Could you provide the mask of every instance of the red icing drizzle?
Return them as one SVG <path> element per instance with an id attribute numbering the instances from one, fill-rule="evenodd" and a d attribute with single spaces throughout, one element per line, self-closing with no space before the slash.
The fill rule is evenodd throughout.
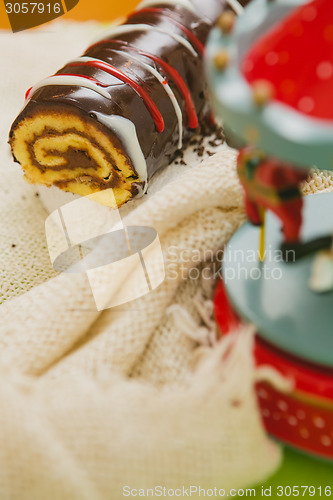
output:
<path id="1" fill-rule="evenodd" d="M 198 126 L 198 119 L 194 104 L 190 93 L 184 81 L 177 71 L 170 65 L 158 57 L 140 50 L 139 53 L 155 61 L 172 79 L 179 90 L 184 99 L 187 113 L 188 117 L 188 124 L 189 128 L 194 129 Z"/>
<path id="2" fill-rule="evenodd" d="M 128 48 L 156 62 L 174 82 L 180 93 L 184 99 L 185 103 L 186 110 L 188 117 L 188 124 L 189 128 L 194 129 L 198 126 L 198 119 L 193 101 L 190 93 L 184 81 L 178 72 L 170 65 L 159 57 L 132 46 L 124 45 L 123 41 L 119 40 L 112 40 L 113 43 L 119 44 L 123 45 L 121 48 L 126 50 Z"/>
<path id="3" fill-rule="evenodd" d="M 281 22 L 270 30 L 255 43 L 246 54 L 241 65 L 241 70 L 247 81 L 251 83 L 259 79 L 269 80 L 275 87 L 275 99 L 307 115 L 322 119 L 333 120 L 333 101 L 332 97 L 333 81 L 333 0 L 315 0 L 296 9 Z"/>
<path id="4" fill-rule="evenodd" d="M 157 130 L 160 134 L 164 129 L 164 121 L 162 116 L 160 112 L 154 102 L 151 98 L 142 87 L 120 70 L 109 64 L 103 61 L 83 61 L 81 62 L 77 62 L 69 63 L 67 66 L 71 67 L 76 66 L 88 66 L 96 68 L 104 71 L 108 73 L 117 78 L 125 83 L 129 84 L 137 94 L 141 97 L 149 111 L 154 121 Z M 75 75 L 78 76 L 85 76 L 83 75 Z M 99 82 L 100 86 L 102 84 Z"/>
<path id="5" fill-rule="evenodd" d="M 26 91 L 25 96 L 25 100 L 27 100 L 29 96 L 30 92 L 31 91 L 33 87 L 31 87 Z"/>
<path id="6" fill-rule="evenodd" d="M 134 12 L 129 15 L 127 19 L 130 19 L 138 15 L 146 13 L 159 14 L 166 18 L 170 21 L 174 23 L 177 27 L 183 31 L 183 32 L 198 50 L 203 55 L 205 48 L 201 42 L 191 31 L 178 21 L 171 17 L 164 9 L 160 8 L 145 8 L 138 11 Z"/>

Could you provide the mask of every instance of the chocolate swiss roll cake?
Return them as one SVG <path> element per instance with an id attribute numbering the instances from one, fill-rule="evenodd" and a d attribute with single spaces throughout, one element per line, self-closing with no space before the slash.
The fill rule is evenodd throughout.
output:
<path id="1" fill-rule="evenodd" d="M 31 183 L 52 186 L 81 195 L 87 195 L 112 187 L 118 206 L 146 191 L 148 181 L 157 170 L 167 165 L 209 115 L 203 66 L 204 45 L 210 29 L 224 10 L 241 8 L 237 0 L 167 0 L 161 1 L 145 0 L 127 19 L 124 24 L 111 28 L 104 38 L 92 44 L 82 56 L 69 62 L 54 75 L 39 82 L 27 91 L 25 106 L 13 124 L 10 133 L 10 143 L 14 159 L 21 164 L 26 180 Z"/>

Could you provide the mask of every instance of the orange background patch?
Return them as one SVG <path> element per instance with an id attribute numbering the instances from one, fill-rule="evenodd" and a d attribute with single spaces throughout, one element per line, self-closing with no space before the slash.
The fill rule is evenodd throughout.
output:
<path id="1" fill-rule="evenodd" d="M 79 3 L 71 10 L 63 15 L 61 19 L 70 19 L 83 21 L 90 20 L 97 20 L 103 22 L 108 22 L 118 17 L 128 13 L 140 2 L 137 0 L 97 0 L 93 2 L 90 0 L 79 0 Z M 0 2 L 0 29 L 11 29 L 10 23 L 5 10 L 5 6 L 3 2 Z M 9 0 L 14 4 L 16 0 Z M 64 0 L 60 1 L 64 6 Z M 37 0 L 29 0 L 32 1 L 39 1 Z"/>

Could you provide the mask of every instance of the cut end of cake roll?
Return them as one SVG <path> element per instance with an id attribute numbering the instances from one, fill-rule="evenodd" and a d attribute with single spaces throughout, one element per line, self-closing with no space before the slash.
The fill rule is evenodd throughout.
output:
<path id="1" fill-rule="evenodd" d="M 62 190 L 85 196 L 104 190 L 112 188 L 116 204 L 119 207 L 144 189 L 145 182 L 141 180 L 119 137 L 101 123 L 94 114 L 82 116 L 79 110 L 74 110 L 70 107 L 62 106 L 56 107 L 53 104 L 52 109 L 45 107 L 22 117 L 13 124 L 10 134 L 10 144 L 15 161 L 20 163 L 24 171 L 25 180 L 33 184 L 41 184 L 49 187 L 56 186 Z M 124 119 L 118 116 L 118 121 Z"/>

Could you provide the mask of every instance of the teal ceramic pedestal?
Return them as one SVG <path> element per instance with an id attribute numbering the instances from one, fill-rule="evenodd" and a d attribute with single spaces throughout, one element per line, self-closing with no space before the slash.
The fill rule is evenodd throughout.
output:
<path id="1" fill-rule="evenodd" d="M 255 324 L 259 335 L 271 344 L 304 360 L 329 367 L 333 367 L 333 291 L 321 294 L 312 292 L 308 285 L 314 254 L 295 262 L 284 263 L 280 249 L 282 238 L 279 221 L 272 213 L 268 211 L 266 229 L 266 258 L 264 263 L 258 262 L 259 229 L 247 223 L 232 238 L 225 251 L 224 268 L 224 283 L 232 304 L 241 317 Z M 312 195 L 305 198 L 304 220 L 302 234 L 304 241 L 333 233 L 333 193 Z M 288 257 L 293 260 L 292 254 Z"/>
<path id="2" fill-rule="evenodd" d="M 247 223 L 234 235 L 226 249 L 224 265 L 224 279 L 226 288 L 233 305 L 240 315 L 255 324 L 261 336 L 272 344 L 297 356 L 325 366 L 333 367 L 333 292 L 318 295 L 308 289 L 308 283 L 313 257 L 313 254 L 295 263 L 284 263 L 279 257 L 279 250 L 282 239 L 279 220 L 271 213 L 267 214 L 266 246 L 267 258 L 263 265 L 258 262 L 259 229 Z M 271 489 L 271 496 L 266 498 L 278 499 L 283 498 L 296 498 L 288 495 L 279 496 L 280 487 L 312 486 L 316 488 L 315 495 L 311 496 L 308 492 L 303 497 L 301 492 L 297 498 L 331 498 L 324 494 L 325 487 L 330 485 L 333 499 L 333 463 L 312 458 L 288 447 L 284 447 L 284 459 L 282 465 L 275 475 L 256 487 L 256 498 L 262 498 L 262 487 Z M 333 233 L 333 193 L 306 196 L 304 214 L 303 239 L 306 240 Z M 323 490 L 320 496 L 320 486 Z"/>

